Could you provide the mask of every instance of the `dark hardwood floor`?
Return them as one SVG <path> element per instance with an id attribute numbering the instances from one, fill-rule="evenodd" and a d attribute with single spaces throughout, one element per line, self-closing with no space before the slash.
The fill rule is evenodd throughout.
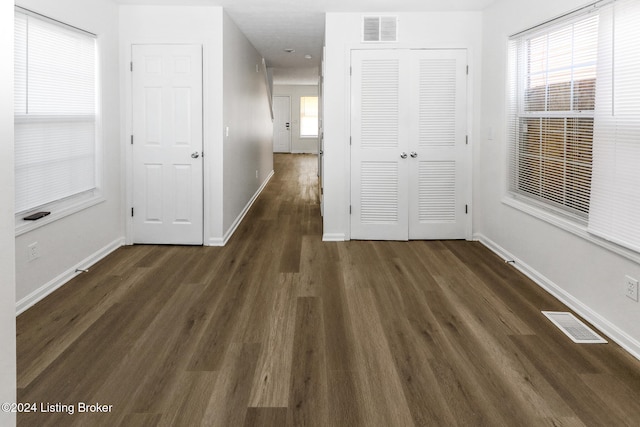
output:
<path id="1" fill-rule="evenodd" d="M 74 404 L 75 413 L 19 413 L 19 426 L 287 426 L 625 426 L 640 426 L 640 363 L 614 343 L 603 345 L 575 345 L 540 314 L 540 310 L 567 310 L 564 306 L 478 243 L 461 241 L 369 242 L 322 243 L 315 156 L 275 155 L 275 175 L 226 247 L 130 246 L 118 250 L 17 318 L 19 402 Z M 111 413 L 78 413 L 78 402 L 112 405 Z"/>

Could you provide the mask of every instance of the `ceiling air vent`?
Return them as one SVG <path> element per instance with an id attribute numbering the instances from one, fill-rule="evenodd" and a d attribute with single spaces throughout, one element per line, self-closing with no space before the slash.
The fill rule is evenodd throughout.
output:
<path id="1" fill-rule="evenodd" d="M 362 42 L 397 42 L 397 16 L 363 16 L 363 35 Z"/>

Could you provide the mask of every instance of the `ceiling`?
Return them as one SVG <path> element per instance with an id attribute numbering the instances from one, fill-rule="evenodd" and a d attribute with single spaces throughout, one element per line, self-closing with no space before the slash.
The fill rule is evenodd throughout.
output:
<path id="1" fill-rule="evenodd" d="M 114 0 L 121 4 L 207 6 L 222 6 L 265 59 L 268 67 L 273 68 L 274 84 L 292 84 L 317 83 L 317 72 L 320 60 L 324 36 L 324 14 L 328 12 L 403 12 L 481 10 L 496 0 L 181 0 Z M 294 49 L 296 52 L 288 53 L 283 49 Z M 306 59 L 304 55 L 310 55 L 311 59 Z"/>

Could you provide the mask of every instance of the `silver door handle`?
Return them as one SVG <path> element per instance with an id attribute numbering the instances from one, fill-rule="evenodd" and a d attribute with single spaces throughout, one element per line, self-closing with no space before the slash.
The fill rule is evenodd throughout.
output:
<path id="1" fill-rule="evenodd" d="M 199 152 L 195 152 L 191 154 L 191 157 L 195 159 L 199 158 L 200 156 Z"/>
<path id="2" fill-rule="evenodd" d="M 408 156 L 406 152 L 402 152 L 400 156 L 402 159 L 406 159 Z"/>
<path id="3" fill-rule="evenodd" d="M 418 153 L 414 151 L 413 150 L 410 154 L 411 158 L 416 158 L 418 157 Z"/>

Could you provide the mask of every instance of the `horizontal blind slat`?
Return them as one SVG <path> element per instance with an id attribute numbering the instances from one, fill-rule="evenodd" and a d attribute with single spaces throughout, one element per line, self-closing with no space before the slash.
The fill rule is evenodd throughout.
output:
<path id="1" fill-rule="evenodd" d="M 15 126 L 16 212 L 24 212 L 58 200 L 64 199 L 96 188 L 96 49 L 94 37 L 46 20 L 16 11 L 15 45 L 16 71 Z"/>

